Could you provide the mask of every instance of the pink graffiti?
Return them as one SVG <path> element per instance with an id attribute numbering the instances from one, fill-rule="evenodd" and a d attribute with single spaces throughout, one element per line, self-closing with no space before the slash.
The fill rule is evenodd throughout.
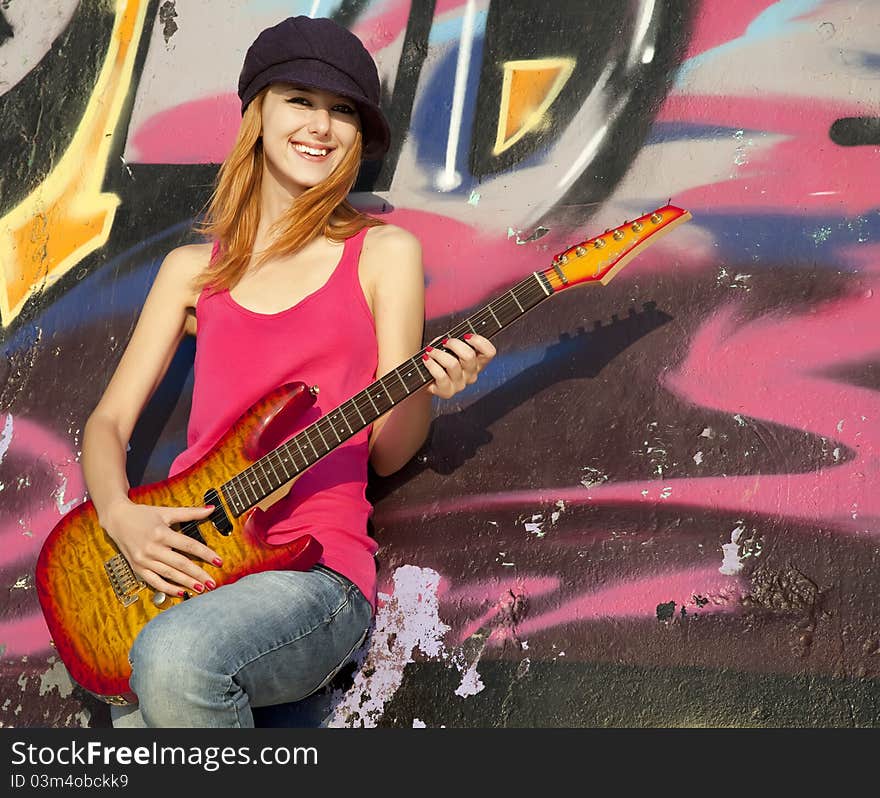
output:
<path id="1" fill-rule="evenodd" d="M 699 614 L 730 612 L 737 610 L 745 592 L 739 578 L 723 575 L 715 565 L 705 568 L 687 569 L 658 576 L 626 581 L 597 591 L 588 591 L 543 614 L 525 618 L 516 629 L 520 637 L 565 624 L 606 619 L 656 619 L 658 605 L 674 601 L 677 610 L 684 608 L 688 613 Z"/>
<path id="2" fill-rule="evenodd" d="M 56 489 L 52 494 L 52 500 L 47 503 L 44 496 L 34 497 L 34 506 L 30 507 L 21 519 L 8 516 L 0 517 L 0 566 L 10 566 L 26 559 L 34 559 L 47 535 L 58 522 L 62 514 L 77 505 L 87 492 L 80 467 L 68 442 L 34 422 L 22 417 L 14 417 L 12 441 L 6 454 L 6 460 L 15 459 L 36 463 L 55 476 Z M 5 490 L 11 490 L 13 486 L 7 485 Z M 20 520 L 25 522 L 26 532 Z"/>
<path id="3" fill-rule="evenodd" d="M 727 0 L 702 0 L 692 33 L 688 45 L 687 57 L 692 57 L 740 37 L 759 14 L 774 4 L 777 0 L 741 0 L 734 5 Z"/>
<path id="4" fill-rule="evenodd" d="M 875 186 L 880 180 L 880 161 L 871 147 L 847 148 L 846 168 L 842 170 L 840 148 L 828 137 L 832 124 L 841 117 L 863 116 L 862 106 L 837 100 L 826 101 L 813 97 L 801 99 L 763 94 L 760 98 L 676 94 L 668 97 L 657 117 L 661 121 L 721 125 L 744 130 L 743 141 L 752 140 L 756 147 L 744 146 L 742 165 L 731 164 L 730 179 L 691 189 L 676 197 L 677 204 L 690 208 L 751 207 L 797 209 L 798 213 L 825 212 L 830 205 L 839 213 L 857 213 L 875 209 L 877 202 Z M 762 132 L 786 138 L 768 146 L 761 143 Z"/>
<path id="5" fill-rule="evenodd" d="M 369 51 L 375 55 L 380 50 L 388 46 L 404 34 L 410 17 L 412 4 L 409 0 L 399 0 L 382 4 L 377 8 L 373 8 L 359 20 L 352 30 L 362 40 Z M 434 9 L 434 20 L 454 13 L 465 6 L 465 0 L 438 0 Z"/>
<path id="6" fill-rule="evenodd" d="M 459 605 L 492 603 L 481 615 L 465 624 L 456 634 L 456 645 L 460 645 L 478 630 L 495 622 L 495 627 L 489 635 L 490 644 L 498 645 L 515 635 L 520 639 L 560 626 L 575 623 L 586 623 L 606 619 L 655 619 L 658 605 L 674 602 L 676 611 L 694 615 L 736 612 L 745 592 L 740 579 L 720 573 L 718 563 L 707 567 L 686 569 L 650 577 L 627 580 L 596 590 L 587 590 L 562 602 L 552 610 L 534 615 L 530 614 L 512 625 L 506 617 L 515 596 L 521 596 L 533 601 L 537 596 L 550 594 L 559 589 L 560 581 L 554 578 L 522 577 L 501 588 L 496 580 L 470 583 L 440 597 L 447 603 Z"/>
<path id="7" fill-rule="evenodd" d="M 12 621 L 0 623 L 0 646 L 4 657 L 32 656 L 50 649 L 51 637 L 41 612 L 29 613 L 23 618 Z"/>
<path id="8" fill-rule="evenodd" d="M 235 92 L 194 100 L 156 114 L 146 120 L 130 138 L 130 143 L 136 148 L 137 156 L 131 159 L 141 163 L 174 163 L 185 164 L 208 163 L 221 163 L 229 153 L 234 143 L 240 119 L 240 102 Z"/>
<path id="9" fill-rule="evenodd" d="M 33 506 L 20 519 L 5 515 L 0 521 L 0 565 L 8 567 L 13 574 L 16 566 L 25 569 L 21 576 L 28 576 L 30 583 L 21 589 L 34 589 L 30 580 L 34 561 L 42 543 L 63 514 L 80 502 L 86 491 L 80 468 L 68 443 L 37 423 L 22 417 L 13 417 L 11 442 L 5 452 L 4 461 L 18 460 L 23 463 L 38 463 L 55 476 L 56 488 L 47 504 L 44 496 L 35 497 Z M 50 636 L 41 612 L 33 611 L 23 616 L 0 623 L 0 641 L 5 656 L 31 655 L 49 649 Z M 27 534 L 20 521 L 26 522 Z M 14 489 L 7 485 L 6 490 Z"/>

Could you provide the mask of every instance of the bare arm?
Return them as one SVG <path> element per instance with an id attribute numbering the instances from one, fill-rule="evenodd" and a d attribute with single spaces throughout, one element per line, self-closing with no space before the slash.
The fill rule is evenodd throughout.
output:
<path id="1" fill-rule="evenodd" d="M 373 285 L 373 308 L 378 346 L 377 378 L 383 376 L 421 350 L 424 331 L 424 276 L 421 247 L 417 239 L 409 233 L 391 225 L 371 231 L 367 238 L 371 246 L 365 249 Z M 432 396 L 449 398 L 476 380 L 478 374 L 496 353 L 494 346 L 482 336 L 470 336 L 467 342 L 451 338 L 443 344 L 449 352 L 433 349 L 425 363 L 435 380 L 425 389 L 417 392 L 400 403 L 373 424 L 370 441 L 371 464 L 379 476 L 390 475 L 406 464 L 424 443 L 430 425 Z"/>
<path id="2" fill-rule="evenodd" d="M 176 248 L 164 260 L 154 281 L 126 349 L 104 393 L 88 419 L 84 429 L 82 463 L 85 481 L 101 525 L 115 541 L 138 574 L 157 589 L 179 593 L 181 585 L 190 590 L 197 580 L 207 578 L 207 573 L 182 555 L 172 551 L 144 550 L 156 537 L 155 531 L 162 526 L 163 547 L 176 534 L 168 524 L 178 521 L 207 516 L 208 511 L 186 508 L 164 509 L 135 504 L 128 499 L 129 484 L 126 475 L 126 447 L 139 416 L 164 376 L 184 333 L 188 308 L 193 302 L 190 280 L 206 260 L 202 245 Z M 203 545 L 192 547 L 175 538 L 176 547 L 210 560 L 217 556 Z M 168 559 L 168 568 L 158 565 Z M 155 572 L 164 569 L 164 578 Z"/>

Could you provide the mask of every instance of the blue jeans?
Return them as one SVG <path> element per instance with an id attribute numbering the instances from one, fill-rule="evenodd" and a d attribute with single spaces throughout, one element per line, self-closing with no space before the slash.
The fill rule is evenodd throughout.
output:
<path id="1" fill-rule="evenodd" d="M 132 667 L 131 686 L 139 700 L 138 706 L 110 707 L 114 727 L 254 727 L 252 708 L 300 700 L 324 686 L 360 647 L 370 626 L 372 609 L 364 596 L 347 578 L 319 564 L 309 571 L 271 571 L 254 574 L 181 603 L 155 617 L 140 631 L 129 654 Z"/>

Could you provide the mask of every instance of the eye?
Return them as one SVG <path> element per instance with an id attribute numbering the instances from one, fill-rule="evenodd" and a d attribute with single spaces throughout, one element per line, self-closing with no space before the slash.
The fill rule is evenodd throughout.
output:
<path id="1" fill-rule="evenodd" d="M 332 110 L 345 114 L 351 115 L 355 113 L 355 108 L 345 103 L 341 103 L 334 106 Z"/>
<path id="2" fill-rule="evenodd" d="M 309 105 L 311 104 L 309 100 L 305 97 L 298 95 L 288 98 L 287 102 L 292 104 Z"/>

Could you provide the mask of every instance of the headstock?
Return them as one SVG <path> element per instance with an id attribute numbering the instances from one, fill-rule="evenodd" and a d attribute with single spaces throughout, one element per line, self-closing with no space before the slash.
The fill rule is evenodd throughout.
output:
<path id="1" fill-rule="evenodd" d="M 596 282 L 606 285 L 636 254 L 673 228 L 692 218 L 688 211 L 672 205 L 666 205 L 593 238 L 581 242 L 559 253 L 554 257 L 551 267 L 541 272 L 555 292 L 583 283 Z"/>

